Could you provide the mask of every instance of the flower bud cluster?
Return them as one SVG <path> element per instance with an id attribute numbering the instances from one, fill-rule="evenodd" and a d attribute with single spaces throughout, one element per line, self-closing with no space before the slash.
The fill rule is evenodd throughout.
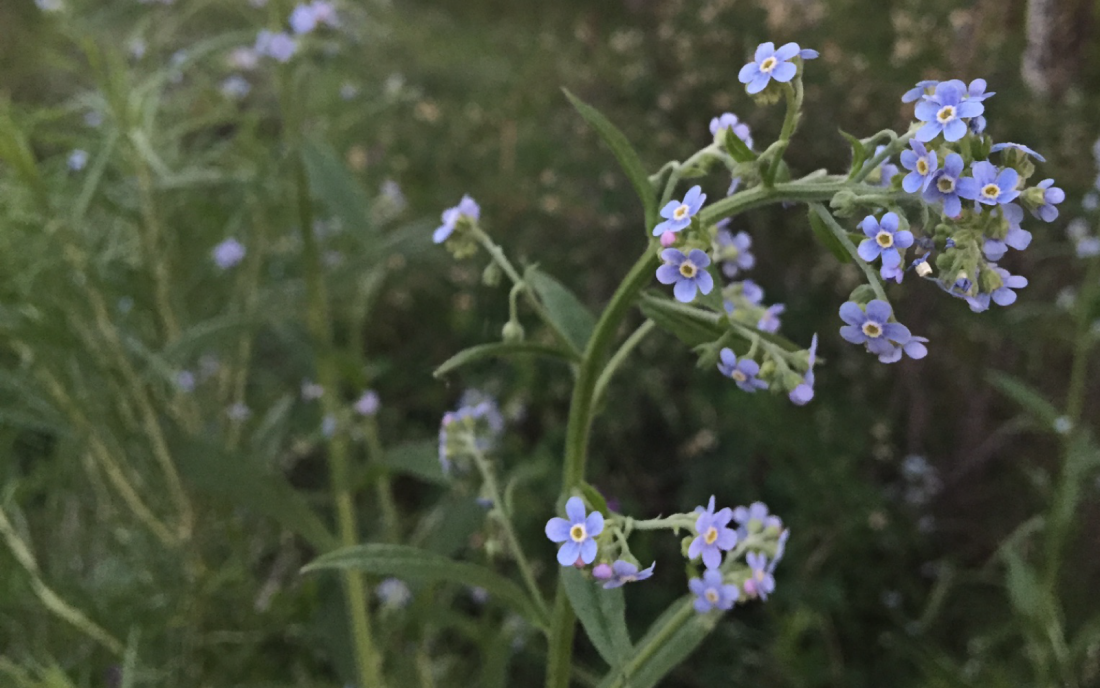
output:
<path id="1" fill-rule="evenodd" d="M 477 390 L 467 390 L 461 398 L 458 409 L 443 414 L 439 434 L 439 461 L 445 474 L 450 474 L 454 471 L 463 472 L 467 471 L 472 452 L 486 452 L 493 448 L 504 428 L 504 418 L 497 403 L 492 397 Z"/>

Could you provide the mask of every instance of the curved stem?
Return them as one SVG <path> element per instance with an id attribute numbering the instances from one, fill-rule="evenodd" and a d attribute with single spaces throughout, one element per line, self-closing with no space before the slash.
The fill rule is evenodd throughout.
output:
<path id="1" fill-rule="evenodd" d="M 803 98 L 803 87 L 800 75 L 791 83 L 784 84 L 784 92 L 787 108 L 776 150 L 764 177 L 764 184 L 770 188 L 773 184 L 785 151 L 797 126 Z"/>
<path id="2" fill-rule="evenodd" d="M 862 181 L 884 161 L 902 149 L 914 135 L 919 127 L 916 127 L 901 136 L 896 136 L 877 154 L 864 164 L 861 169 L 851 176 L 851 181 L 858 183 Z"/>
<path id="3" fill-rule="evenodd" d="M 630 677 L 635 673 L 678 631 L 696 615 L 691 598 L 686 598 L 680 603 L 680 607 L 659 631 L 634 653 L 629 662 L 624 666 L 614 682 L 610 684 L 610 688 L 625 688 Z"/>
<path id="4" fill-rule="evenodd" d="M 857 248 L 850 239 L 846 232 L 826 209 L 820 203 L 811 203 L 811 208 L 830 229 L 845 248 L 849 252 L 853 259 L 865 274 L 869 284 L 879 299 L 889 302 L 878 274 L 859 256 Z"/>
<path id="5" fill-rule="evenodd" d="M 512 519 L 496 480 L 492 465 L 486 456 L 477 447 L 475 443 L 471 441 L 468 448 L 483 479 L 485 486 L 488 490 L 495 509 L 499 511 L 506 538 L 510 549 L 533 600 L 543 614 L 547 613 L 547 606 L 544 598 L 539 588 L 531 566 L 521 546 L 512 524 Z"/>
<path id="6" fill-rule="evenodd" d="M 597 380 L 594 391 L 594 404 L 599 406 L 607 389 L 606 388 L 614 374 L 621 365 L 648 334 L 653 330 L 656 325 L 653 321 L 647 319 L 620 347 L 612 357 Z"/>

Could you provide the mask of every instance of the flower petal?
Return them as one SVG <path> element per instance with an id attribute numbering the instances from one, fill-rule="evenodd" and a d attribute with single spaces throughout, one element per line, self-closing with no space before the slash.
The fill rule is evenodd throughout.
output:
<path id="1" fill-rule="evenodd" d="M 696 297 L 697 287 L 694 281 L 685 279 L 677 282 L 674 288 L 674 295 L 677 300 L 683 303 L 691 303 Z"/>
<path id="2" fill-rule="evenodd" d="M 769 41 L 760 44 L 755 51 L 754 56 L 754 62 L 759 63 L 767 58 L 773 56 L 775 52 L 774 43 Z"/>
<path id="3" fill-rule="evenodd" d="M 545 534 L 552 542 L 559 543 L 569 541 L 569 531 L 572 525 L 569 521 L 559 517 L 554 517 L 549 520 L 545 527 Z"/>
<path id="4" fill-rule="evenodd" d="M 694 280 L 701 293 L 705 295 L 710 293 L 714 286 L 714 282 L 710 273 L 702 269 L 697 275 Z"/>
<path id="5" fill-rule="evenodd" d="M 863 310 L 854 301 L 849 301 L 842 305 L 839 310 L 839 315 L 843 321 L 849 325 L 856 326 L 862 325 L 866 321 L 867 317 Z"/>
<path id="6" fill-rule="evenodd" d="M 775 50 L 774 57 L 781 61 L 788 61 L 800 53 L 800 46 L 794 42 L 790 42 Z"/>
<path id="7" fill-rule="evenodd" d="M 557 556 L 558 563 L 563 566 L 572 566 L 576 561 L 580 554 L 580 544 L 571 540 L 565 543 L 558 551 Z"/>
<path id="8" fill-rule="evenodd" d="M 588 538 L 580 546 L 580 557 L 585 564 L 591 564 L 596 557 L 598 550 L 598 545 L 594 539 Z"/>
<path id="9" fill-rule="evenodd" d="M 679 270 L 676 266 L 667 264 L 659 267 L 656 272 L 656 276 L 659 282 L 663 284 L 672 284 L 681 278 Z"/>
<path id="10" fill-rule="evenodd" d="M 874 299 L 867 304 L 866 309 L 867 319 L 872 320 L 881 324 L 886 323 L 892 315 L 892 310 L 889 304 L 885 301 L 878 299 Z"/>
<path id="11" fill-rule="evenodd" d="M 867 262 L 871 262 L 874 260 L 881 254 L 882 250 L 875 240 L 871 239 L 864 239 L 859 245 L 857 252 L 860 258 Z"/>
<path id="12" fill-rule="evenodd" d="M 781 62 L 773 69 L 772 76 L 776 81 L 784 83 L 791 81 L 797 73 L 797 68 L 795 64 L 791 62 Z"/>
<path id="13" fill-rule="evenodd" d="M 585 520 L 585 528 L 589 537 L 594 537 L 602 533 L 604 526 L 604 517 L 600 511 L 594 510 Z"/>
<path id="14" fill-rule="evenodd" d="M 573 524 L 584 523 L 586 516 L 586 512 L 583 500 L 579 497 L 574 496 L 567 500 L 565 508 L 569 521 Z"/>
<path id="15" fill-rule="evenodd" d="M 749 95 L 758 93 L 764 89 L 771 79 L 771 75 L 763 72 L 758 72 L 748 84 L 746 90 Z"/>

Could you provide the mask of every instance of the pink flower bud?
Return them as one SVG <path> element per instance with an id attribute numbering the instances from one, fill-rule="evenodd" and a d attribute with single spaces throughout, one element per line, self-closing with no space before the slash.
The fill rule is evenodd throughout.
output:
<path id="1" fill-rule="evenodd" d="M 613 573 L 612 567 L 604 562 L 594 567 L 592 572 L 594 577 L 598 580 L 606 580 L 612 577 Z"/>
<path id="2" fill-rule="evenodd" d="M 574 562 L 573 566 L 578 569 L 584 569 L 586 565 L 582 557 L 578 557 L 576 561 Z"/>
<path id="3" fill-rule="evenodd" d="M 663 247 L 667 248 L 671 246 L 675 243 L 676 239 L 676 233 L 671 231 L 667 231 L 662 233 L 660 237 L 660 243 Z"/>

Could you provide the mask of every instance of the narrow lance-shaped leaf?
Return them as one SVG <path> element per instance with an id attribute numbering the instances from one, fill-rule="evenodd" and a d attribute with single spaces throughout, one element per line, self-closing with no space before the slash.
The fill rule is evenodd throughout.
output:
<path id="1" fill-rule="evenodd" d="M 852 259 L 845 247 L 830 230 L 819 216 L 813 212 L 809 212 L 808 215 L 810 225 L 817 239 L 842 263 L 850 263 Z"/>
<path id="2" fill-rule="evenodd" d="M 670 672 L 692 654 L 717 624 L 721 617 L 719 613 L 698 614 L 694 611 L 692 598 L 688 596 L 670 606 L 653 624 L 642 639 L 636 644 L 633 651 L 620 668 L 613 668 L 599 685 L 599 688 L 653 688 Z"/>
<path id="3" fill-rule="evenodd" d="M 597 581 L 588 578 L 580 571 L 572 567 L 563 567 L 561 577 L 562 583 L 570 602 L 588 637 L 605 661 L 613 668 L 621 666 L 631 651 L 631 644 L 625 622 L 625 604 L 621 587 L 605 591 Z"/>
<path id="4" fill-rule="evenodd" d="M 523 279 L 535 292 L 554 323 L 580 351 L 584 350 L 595 326 L 595 317 L 572 292 L 557 280 L 533 265 L 525 270 Z"/>
<path id="5" fill-rule="evenodd" d="M 485 567 L 468 562 L 457 561 L 429 551 L 403 545 L 369 544 L 344 548 L 324 555 L 303 568 L 303 573 L 326 569 L 350 569 L 383 576 L 399 576 L 406 579 L 455 582 L 487 589 L 492 597 L 511 607 L 515 611 L 539 628 L 545 628 L 547 623 L 546 616 L 517 584 Z"/>
<path id="6" fill-rule="evenodd" d="M 863 164 L 866 159 L 867 153 L 866 146 L 856 137 L 840 129 L 840 133 L 851 146 L 853 159 L 849 175 L 850 180 L 862 169 Z"/>
<path id="7" fill-rule="evenodd" d="M 566 96 L 585 120 L 595 128 L 603 140 L 611 149 L 617 160 L 634 187 L 643 205 L 647 231 L 656 225 L 657 214 L 657 198 L 639 157 L 624 134 L 599 111 L 581 100 L 567 90 L 563 89 Z"/>
<path id="8" fill-rule="evenodd" d="M 312 191 L 340 221 L 345 230 L 358 233 L 371 229 L 368 198 L 358 182 L 344 164 L 334 149 L 326 142 L 308 138 L 302 145 L 302 158 L 305 165 Z"/>
<path id="9" fill-rule="evenodd" d="M 571 354 L 556 347 L 538 343 L 526 341 L 522 342 L 499 342 L 480 345 L 465 349 L 456 354 L 442 364 L 434 371 L 433 375 L 438 378 L 443 376 L 463 366 L 476 362 L 491 359 L 519 355 L 539 355 L 569 361 L 576 360 Z"/>

